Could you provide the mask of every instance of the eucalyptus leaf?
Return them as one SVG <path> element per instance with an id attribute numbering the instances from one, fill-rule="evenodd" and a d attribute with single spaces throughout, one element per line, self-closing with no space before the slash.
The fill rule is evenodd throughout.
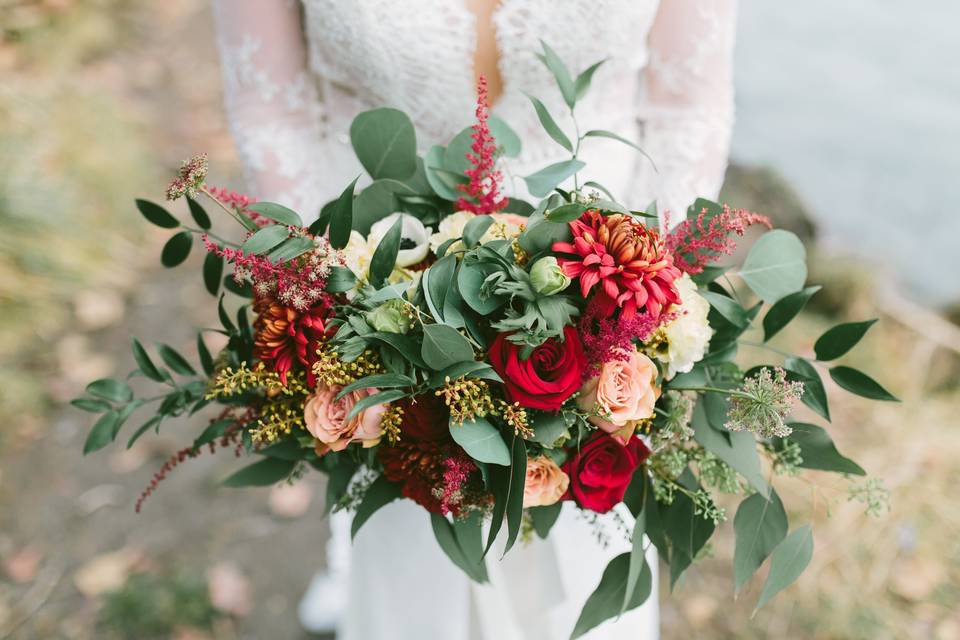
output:
<path id="1" fill-rule="evenodd" d="M 176 228 L 180 226 L 179 221 L 163 207 L 147 200 L 137 199 L 135 203 L 138 209 L 145 219 L 157 226 L 164 228 Z"/>
<path id="2" fill-rule="evenodd" d="M 468 221 L 463 230 L 462 237 L 464 245 L 468 248 L 472 248 L 476 246 L 482 237 L 493 223 L 494 219 L 488 215 L 478 215 Z"/>
<path id="3" fill-rule="evenodd" d="M 796 235 L 788 231 L 778 229 L 766 233 L 760 237 L 752 247 L 739 273 L 748 286 L 762 299 L 768 303 L 773 303 L 790 294 L 802 289 L 807 276 L 806 257 L 806 250 Z"/>
<path id="4" fill-rule="evenodd" d="M 247 254 L 260 255 L 268 252 L 289 237 L 289 232 L 286 226 L 280 225 L 271 225 L 262 228 L 252 235 L 241 245 L 241 249 Z"/>
<path id="5" fill-rule="evenodd" d="M 630 552 L 625 552 L 614 557 L 605 568 L 597 587 L 587 599 L 570 637 L 573 640 L 582 636 L 605 621 L 615 617 L 620 613 L 629 577 Z M 626 609 L 632 609 L 638 607 L 648 599 L 652 590 L 652 573 L 645 560 L 634 588 L 633 595 Z"/>
<path id="6" fill-rule="evenodd" d="M 714 309 L 725 319 L 738 328 L 744 328 L 749 324 L 749 320 L 746 310 L 738 303 L 730 297 L 710 291 L 701 291 L 700 294 L 710 305 Z"/>
<path id="7" fill-rule="evenodd" d="M 755 610 L 760 608 L 785 588 L 791 584 L 800 576 L 811 560 L 814 546 L 811 527 L 807 525 L 794 531 L 781 542 L 773 552 L 768 576 L 763 588 Z"/>
<path id="8" fill-rule="evenodd" d="M 769 499 L 756 492 L 741 502 L 734 520 L 734 529 L 736 541 L 734 560 L 734 574 L 735 590 L 739 591 L 784 538 L 788 530 L 787 514 L 777 493 L 771 489 Z"/>
<path id="9" fill-rule="evenodd" d="M 474 352 L 468 340 L 455 329 L 442 323 L 423 326 L 423 341 L 421 349 L 421 355 L 424 361 L 431 369 L 440 370 L 460 362 L 474 360 Z"/>
<path id="10" fill-rule="evenodd" d="M 543 55 L 539 57 L 551 72 L 553 74 L 564 100 L 568 107 L 573 108 L 576 102 L 577 97 L 575 84 L 568 69 L 561 59 L 551 47 L 545 42 L 541 40 Z"/>
<path id="11" fill-rule="evenodd" d="M 829 369 L 830 376 L 840 387 L 856 395 L 875 400 L 898 402 L 900 401 L 869 376 L 858 370 L 847 366 L 836 366 Z"/>
<path id="12" fill-rule="evenodd" d="M 597 69 L 605 63 L 608 59 L 603 59 L 591 65 L 577 76 L 574 82 L 575 95 L 577 100 L 581 99 L 589 89 L 593 76 Z"/>
<path id="13" fill-rule="evenodd" d="M 402 217 L 398 217 L 378 245 L 370 261 L 369 272 L 369 281 L 375 286 L 379 286 L 387 280 L 395 267 L 401 241 Z"/>
<path id="14" fill-rule="evenodd" d="M 275 263 L 290 261 L 308 252 L 313 251 L 316 247 L 314 240 L 308 237 L 290 237 L 272 249 L 267 255 L 268 259 Z"/>
<path id="15" fill-rule="evenodd" d="M 355 153 L 366 171 L 374 179 L 388 178 L 398 180 L 403 180 L 411 177 L 417 169 L 416 138 L 413 123 L 404 112 L 392 108 L 377 108 L 359 114 L 353 121 L 350 127 L 350 137 Z"/>
<path id="16" fill-rule="evenodd" d="M 327 283 L 326 290 L 331 293 L 337 293 L 349 291 L 355 287 L 357 281 L 356 277 L 350 269 L 346 267 L 333 266 L 327 278 Z"/>
<path id="17" fill-rule="evenodd" d="M 572 159 L 552 164 L 530 175 L 523 178 L 530 193 L 536 197 L 546 197 L 556 187 L 585 167 L 585 163 L 579 160 Z"/>
<path id="18" fill-rule="evenodd" d="M 534 107 L 539 120 L 543 128 L 552 139 L 568 151 L 573 153 L 574 149 L 573 145 L 568 137 L 562 130 L 551 115 L 544 104 L 537 98 L 529 94 L 525 94 L 532 103 Z"/>
<path id="19" fill-rule="evenodd" d="M 347 246 L 353 225 L 354 190 L 359 176 L 352 181 L 335 202 L 331 210 L 329 228 L 329 240 L 332 247 L 336 249 L 342 249 Z"/>
<path id="20" fill-rule="evenodd" d="M 449 427 L 452 438 L 473 458 L 481 462 L 506 466 L 511 464 L 511 458 L 510 451 L 504 441 L 498 429 L 487 420 L 479 417 L 473 420 L 466 421 L 462 424 L 458 424 L 451 420 Z"/>
<path id="21" fill-rule="evenodd" d="M 369 408 L 382 404 L 386 404 L 402 398 L 408 395 L 408 392 L 400 389 L 387 389 L 389 390 L 380 391 L 371 395 L 360 398 L 353 406 L 347 416 L 347 420 L 351 420 L 362 412 Z"/>
<path id="22" fill-rule="evenodd" d="M 355 539 L 357 533 L 362 526 L 377 510 L 402 497 L 402 485 L 388 481 L 385 475 L 380 475 L 367 489 L 360 503 L 357 508 L 351 524 L 351 539 Z"/>
<path id="23" fill-rule="evenodd" d="M 300 216 L 292 210 L 282 205 L 270 202 L 256 202 L 247 206 L 247 209 L 256 213 L 263 217 L 273 220 L 283 225 L 299 228 L 304 226 Z"/>
<path id="24" fill-rule="evenodd" d="M 651 164 L 656 172 L 658 170 L 653 159 L 644 149 L 634 142 L 611 131 L 595 129 L 587 131 L 583 135 L 584 138 L 595 137 L 611 139 L 622 143 L 633 148 L 646 158 Z"/>
<path id="25" fill-rule="evenodd" d="M 862 476 L 867 474 L 862 467 L 852 460 L 842 455 L 837 449 L 828 432 L 823 428 L 812 424 L 795 422 L 788 425 L 793 431 L 787 439 L 799 446 L 802 460 L 799 466 L 803 468 Z"/>
<path id="26" fill-rule="evenodd" d="M 92 427 L 84 443 L 83 454 L 85 455 L 103 448 L 114 440 L 120 421 L 120 417 L 118 411 L 109 411 L 101 416 Z"/>
<path id="27" fill-rule="evenodd" d="M 94 396 L 107 400 L 115 402 L 130 402 L 133 398 L 133 391 L 126 383 L 113 379 L 105 378 L 96 380 L 87 385 L 86 392 Z"/>
<path id="28" fill-rule="evenodd" d="M 580 218 L 587 209 L 585 205 L 578 203 L 568 203 L 547 211 L 544 218 L 550 222 L 560 224 L 566 224 Z"/>
<path id="29" fill-rule="evenodd" d="M 813 365 L 805 359 L 797 357 L 786 357 L 783 365 L 787 371 L 787 377 L 791 380 L 798 380 L 804 384 L 804 390 L 801 399 L 803 403 L 828 421 L 831 419 L 829 409 L 828 398 L 819 373 Z"/>
<path id="30" fill-rule="evenodd" d="M 772 305 L 764 317 L 763 321 L 764 335 L 764 342 L 768 341 L 782 329 L 799 314 L 813 295 L 823 287 L 818 285 L 805 288 L 782 298 Z"/>
<path id="31" fill-rule="evenodd" d="M 297 465 L 297 461 L 278 458 L 268 457 L 241 469 L 233 474 L 223 481 L 224 485 L 230 487 L 261 486 L 269 486 L 286 479 Z"/>

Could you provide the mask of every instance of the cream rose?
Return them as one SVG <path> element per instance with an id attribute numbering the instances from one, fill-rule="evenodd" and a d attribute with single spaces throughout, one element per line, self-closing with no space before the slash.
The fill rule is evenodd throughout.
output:
<path id="1" fill-rule="evenodd" d="M 440 220 L 436 233 L 430 236 L 429 242 L 431 250 L 436 253 L 442 244 L 447 241 L 462 237 L 465 225 L 476 215 L 468 211 L 458 211 Z M 447 248 L 447 253 L 458 250 L 463 248 L 462 242 L 457 241 Z"/>
<path id="2" fill-rule="evenodd" d="M 633 431 L 637 421 L 652 417 L 655 403 L 659 395 L 659 389 L 656 385 L 657 367 L 646 355 L 634 350 L 626 360 L 612 360 L 602 364 L 599 375 L 588 380 L 581 389 L 578 404 L 582 410 L 596 412 L 599 416 L 589 417 L 590 422 L 612 435 L 622 443 L 626 443 Z"/>
<path id="3" fill-rule="evenodd" d="M 381 418 L 387 407 L 383 404 L 373 406 L 361 411 L 353 417 L 348 419 L 349 413 L 360 399 L 375 394 L 378 390 L 374 388 L 365 389 L 352 392 L 337 401 L 336 397 L 343 388 L 337 385 L 329 386 L 318 384 L 316 391 L 307 399 L 304 409 L 304 421 L 308 432 L 316 438 L 318 454 L 330 451 L 342 451 L 352 442 L 362 442 L 365 448 L 376 445 L 382 434 Z"/>
<path id="4" fill-rule="evenodd" d="M 666 348 L 657 353 L 656 358 L 668 365 L 665 376 L 669 380 L 679 373 L 685 373 L 691 370 L 696 362 L 700 361 L 704 356 L 713 332 L 708 322 L 709 304 L 698 292 L 696 285 L 689 275 L 685 274 L 679 279 L 674 281 L 681 299 L 681 304 L 675 310 L 678 316 L 662 328 L 662 333 L 666 341 Z"/>
<path id="5" fill-rule="evenodd" d="M 529 459 L 527 463 L 523 503 L 524 508 L 540 506 L 549 506 L 559 501 L 568 489 L 570 478 L 554 461 L 544 455 L 537 458 Z"/>

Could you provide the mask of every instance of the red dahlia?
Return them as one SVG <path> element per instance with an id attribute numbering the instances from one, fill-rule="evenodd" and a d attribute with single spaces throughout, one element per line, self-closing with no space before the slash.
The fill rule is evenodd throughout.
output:
<path id="1" fill-rule="evenodd" d="M 664 309 L 680 301 L 674 282 L 681 274 L 656 230 L 649 228 L 622 214 L 605 216 L 596 210 L 588 210 L 577 220 L 569 223 L 574 238 L 572 243 L 557 242 L 551 247 L 554 251 L 576 257 L 558 257 L 558 261 L 568 277 L 579 278 L 582 295 L 586 297 L 596 284 L 601 284 L 597 295 L 601 303 L 611 311 L 616 307 L 622 308 L 624 318 L 630 319 L 639 311 L 646 309 L 653 318 L 657 318 Z"/>
<path id="2" fill-rule="evenodd" d="M 286 385 L 288 372 L 298 363 L 306 368 L 309 387 L 314 385 L 315 380 L 312 371 L 312 365 L 316 358 L 316 351 L 320 340 L 325 336 L 330 309 L 326 304 L 317 305 L 303 312 L 284 306 L 269 296 L 258 296 L 254 302 L 254 310 L 257 316 L 254 326 L 254 356 L 268 367 L 279 374 L 282 382 Z"/>

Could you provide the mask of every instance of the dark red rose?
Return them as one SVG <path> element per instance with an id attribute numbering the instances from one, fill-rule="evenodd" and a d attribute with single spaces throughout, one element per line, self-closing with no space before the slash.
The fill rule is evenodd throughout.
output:
<path id="1" fill-rule="evenodd" d="M 578 449 L 571 450 L 571 456 L 562 468 L 570 478 L 569 488 L 563 499 L 573 499 L 580 507 L 600 513 L 606 513 L 621 501 L 636 469 L 649 455 L 649 451 L 641 439 L 634 437 L 624 446 L 605 433 L 599 432 Z"/>
<path id="2" fill-rule="evenodd" d="M 563 341 L 552 338 L 533 350 L 529 358 L 523 360 L 520 356 L 522 347 L 507 340 L 508 334 L 499 334 L 490 348 L 489 355 L 491 364 L 503 380 L 508 398 L 524 407 L 555 412 L 581 386 L 585 357 L 580 339 L 574 327 L 565 327 Z"/>

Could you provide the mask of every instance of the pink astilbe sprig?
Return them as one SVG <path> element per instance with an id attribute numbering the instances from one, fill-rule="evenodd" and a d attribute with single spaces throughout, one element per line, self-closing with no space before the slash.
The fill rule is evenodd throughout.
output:
<path id="1" fill-rule="evenodd" d="M 464 171 L 470 181 L 466 184 L 458 184 L 457 189 L 466 195 L 459 198 L 456 204 L 458 209 L 470 211 L 475 214 L 492 214 L 506 207 L 508 200 L 500 195 L 500 187 L 502 180 L 502 173 L 495 169 L 497 144 L 490 130 L 488 121 L 489 115 L 487 81 L 485 75 L 480 75 L 477 86 L 476 122 L 473 126 L 471 153 L 465 154 L 472 167 Z"/>
<path id="2" fill-rule="evenodd" d="M 628 361 L 632 352 L 634 341 L 645 342 L 649 340 L 659 327 L 672 321 L 677 317 L 677 311 L 668 311 L 655 317 L 648 313 L 637 314 L 629 318 L 611 318 L 604 304 L 594 297 L 587 305 L 578 324 L 578 333 L 582 342 L 588 366 L 584 372 L 584 380 L 596 376 L 604 363 L 617 360 Z"/>
<path id="3" fill-rule="evenodd" d="M 333 266 L 341 266 L 345 263 L 342 254 L 331 247 L 326 239 L 319 238 L 315 249 L 292 260 L 273 262 L 267 256 L 248 254 L 239 249 L 223 247 L 214 242 L 205 233 L 203 240 L 206 249 L 234 265 L 234 279 L 240 284 L 247 280 L 253 283 L 254 291 L 261 296 L 271 296 L 282 304 L 302 312 L 323 301 L 329 301 L 330 295 L 326 291 L 327 279 Z"/>
<path id="4" fill-rule="evenodd" d="M 238 193 L 224 188 L 220 188 L 207 185 L 206 188 L 209 193 L 220 202 L 238 213 L 245 215 L 260 227 L 268 226 L 276 222 L 261 215 L 255 211 L 249 209 L 250 205 L 258 202 L 257 198 Z"/>
<path id="5" fill-rule="evenodd" d="M 445 470 L 443 474 L 443 485 L 438 497 L 440 504 L 441 512 L 445 515 L 452 513 L 457 514 L 460 510 L 464 500 L 464 492 L 465 486 L 476 467 L 470 459 L 462 454 L 443 459 Z"/>
<path id="6" fill-rule="evenodd" d="M 717 260 L 723 255 L 731 255 L 738 245 L 732 235 L 742 237 L 747 227 L 757 223 L 772 229 L 770 218 L 742 209 L 732 209 L 724 204 L 722 212 L 710 217 L 707 209 L 703 208 L 695 218 L 687 218 L 670 231 L 665 238 L 666 247 L 673 254 L 674 266 L 691 275 L 701 273 L 706 265 Z M 669 225 L 669 214 L 666 223 Z"/>

